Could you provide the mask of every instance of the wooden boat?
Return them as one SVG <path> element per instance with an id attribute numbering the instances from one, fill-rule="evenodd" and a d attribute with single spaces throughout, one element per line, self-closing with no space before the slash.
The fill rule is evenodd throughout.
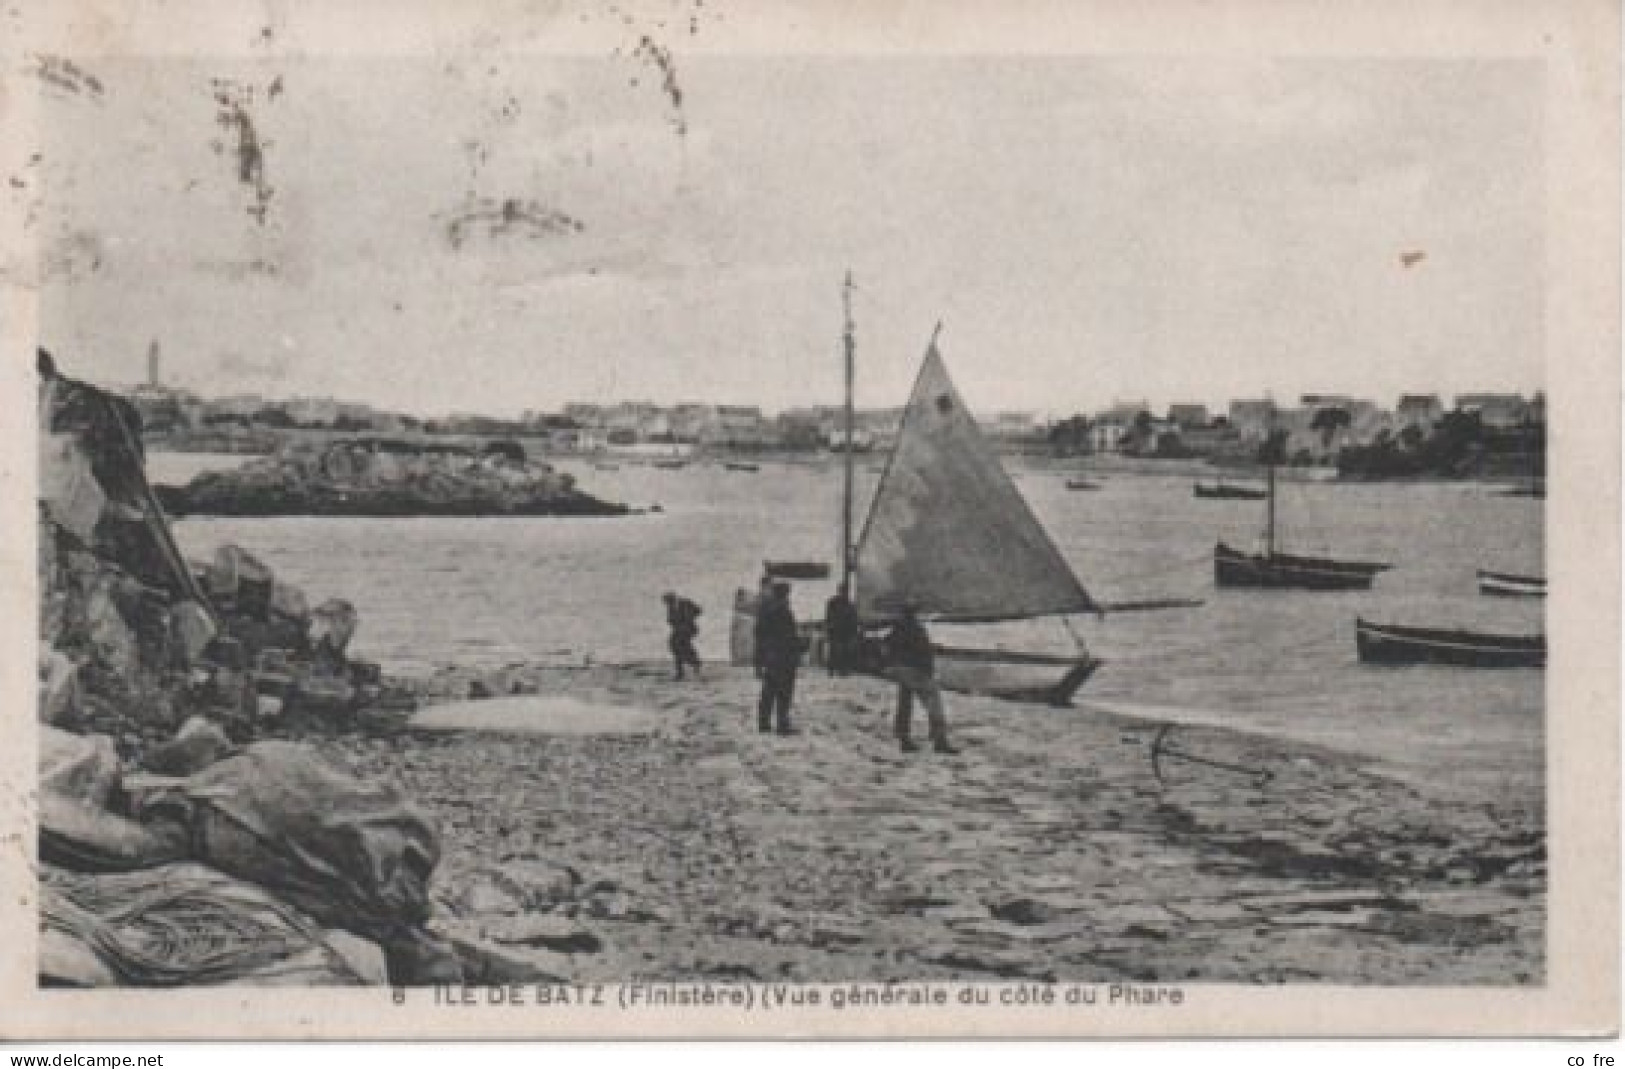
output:
<path id="1" fill-rule="evenodd" d="M 1221 481 L 1213 484 L 1196 483 L 1193 487 L 1194 497 L 1201 499 L 1234 500 L 1265 500 L 1268 496 L 1268 490 L 1226 483 Z"/>
<path id="2" fill-rule="evenodd" d="M 828 563 L 807 561 L 764 561 L 764 572 L 770 578 L 794 580 L 813 580 L 826 579 L 830 575 L 831 567 Z"/>
<path id="3" fill-rule="evenodd" d="M 657 459 L 652 462 L 652 466 L 659 469 L 666 469 L 670 470 L 681 469 L 687 466 L 688 462 L 684 459 L 676 458 L 670 459 Z"/>
<path id="4" fill-rule="evenodd" d="M 1068 478 L 1065 483 L 1066 487 L 1069 491 L 1096 491 L 1102 489 L 1101 484 L 1087 479 L 1079 478 Z"/>
<path id="5" fill-rule="evenodd" d="M 1370 589 L 1376 574 L 1391 568 L 1387 563 L 1361 562 L 1289 554 L 1279 551 L 1276 544 L 1275 497 L 1276 476 L 1274 464 L 1267 465 L 1266 520 L 1263 552 L 1250 554 L 1232 548 L 1221 541 L 1216 544 L 1214 555 L 1215 582 L 1217 586 L 1274 589 L 1289 589 L 1323 591 Z"/>
<path id="6" fill-rule="evenodd" d="M 849 456 L 843 507 L 843 574 L 848 577 L 860 621 L 868 629 L 886 628 L 908 604 L 930 623 L 986 623 L 1101 611 L 1031 510 L 952 383 L 936 344 L 940 325 L 929 343 L 858 539 L 852 540 L 852 481 Z M 1101 664 L 1074 636 L 1077 652 L 1067 655 L 951 645 L 937 646 L 936 675 L 940 686 L 959 691 L 1063 706 Z M 853 339 L 849 277 L 845 341 L 848 399 L 852 382 Z"/>
<path id="7" fill-rule="evenodd" d="M 1218 586 L 1331 591 L 1337 590 L 1370 589 L 1376 574 L 1392 566 L 1380 563 L 1353 562 L 1272 552 L 1265 554 L 1247 554 L 1219 542 L 1214 549 L 1215 581 Z"/>
<path id="8" fill-rule="evenodd" d="M 754 473 L 759 471 L 759 465 L 753 463 L 733 461 L 727 461 L 723 463 L 725 469 L 731 471 L 750 473 Z"/>
<path id="9" fill-rule="evenodd" d="M 1467 631 L 1378 624 L 1356 619 L 1356 636 L 1359 659 L 1362 663 L 1388 665 L 1434 664 L 1477 668 L 1544 668 L 1546 664 L 1546 641 L 1544 636 L 1506 636 Z"/>
<path id="10" fill-rule="evenodd" d="M 1544 597 L 1546 593 L 1546 579 L 1539 577 L 1532 577 L 1489 571 L 1480 569 L 1476 572 L 1478 588 L 1481 594 L 1496 596 Z"/>

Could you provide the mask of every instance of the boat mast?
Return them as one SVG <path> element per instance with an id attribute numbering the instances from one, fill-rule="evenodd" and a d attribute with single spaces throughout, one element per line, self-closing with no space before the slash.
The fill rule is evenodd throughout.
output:
<path id="1" fill-rule="evenodd" d="M 1276 508 L 1275 493 L 1275 466 L 1273 452 L 1267 459 L 1267 510 L 1266 533 L 1266 552 L 1269 557 L 1273 557 L 1275 553 L 1275 512 Z"/>
<path id="2" fill-rule="evenodd" d="M 1264 456 L 1267 480 L 1266 491 L 1266 556 L 1271 558 L 1275 555 L 1276 501 L 1276 475 L 1277 449 L 1275 408 L 1271 397 L 1267 417 L 1267 426 Z M 1284 441 L 1279 444 L 1279 448 L 1284 452 L 1285 445 Z"/>
<path id="3" fill-rule="evenodd" d="M 843 288 L 844 334 L 844 454 L 842 532 L 842 580 L 848 584 L 848 595 L 852 596 L 851 584 L 855 567 L 852 538 L 854 474 L 854 363 L 855 341 L 851 308 L 852 276 L 848 270 Z"/>

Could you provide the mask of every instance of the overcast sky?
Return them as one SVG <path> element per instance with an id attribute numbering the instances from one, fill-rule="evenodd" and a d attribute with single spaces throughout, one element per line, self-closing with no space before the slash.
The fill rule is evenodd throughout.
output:
<path id="1" fill-rule="evenodd" d="M 150 342 L 160 342 L 167 381 L 209 393 L 328 394 L 421 413 L 555 409 L 568 400 L 697 399 L 781 407 L 839 401 L 840 279 L 855 272 L 860 405 L 901 404 L 936 320 L 949 368 L 972 407 L 1065 413 L 1143 397 L 1155 404 L 1336 390 L 1391 403 L 1400 391 L 1533 390 L 1542 386 L 1542 82 L 1535 62 L 1406 60 L 1259 62 L 1018 58 L 877 59 L 673 57 L 648 52 L 593 59 L 102 61 L 84 66 L 101 89 L 46 87 L 43 338 L 71 373 L 111 383 L 139 380 Z M 259 147 L 245 162 L 241 108 Z"/>

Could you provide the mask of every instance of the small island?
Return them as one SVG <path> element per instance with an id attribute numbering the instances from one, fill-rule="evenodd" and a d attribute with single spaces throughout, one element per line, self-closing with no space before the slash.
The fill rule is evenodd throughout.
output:
<path id="1" fill-rule="evenodd" d="M 158 499 L 169 515 L 261 517 L 284 516 L 407 517 L 442 516 L 620 516 L 631 512 L 626 505 L 603 501 L 576 488 L 573 476 L 528 458 L 522 446 L 512 441 L 494 441 L 481 445 L 382 437 L 369 437 L 296 444 L 232 470 L 199 474 L 183 487 L 157 486 Z"/>

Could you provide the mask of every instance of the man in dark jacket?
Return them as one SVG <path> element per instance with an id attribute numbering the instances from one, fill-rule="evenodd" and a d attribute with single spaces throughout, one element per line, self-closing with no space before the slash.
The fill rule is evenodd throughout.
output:
<path id="1" fill-rule="evenodd" d="M 857 668 L 857 652 L 860 633 L 859 616 L 850 598 L 848 582 L 843 581 L 839 586 L 835 595 L 828 600 L 825 614 L 826 660 L 830 675 L 845 675 Z"/>
<path id="2" fill-rule="evenodd" d="M 758 612 L 755 636 L 755 659 L 762 681 L 758 710 L 758 731 L 765 733 L 776 728 L 779 735 L 795 734 L 789 718 L 796 674 L 801 656 L 801 641 L 789 602 L 790 583 L 774 582 L 771 595 Z"/>
<path id="3" fill-rule="evenodd" d="M 899 684 L 895 724 L 895 732 L 904 753 L 918 749 L 909 736 L 913 699 L 917 694 L 927 710 L 929 733 L 935 752 L 953 755 L 959 751 L 948 742 L 946 720 L 940 691 L 934 680 L 934 652 L 929 634 L 919 620 L 914 604 L 904 604 L 900 618 L 885 638 L 887 675 Z"/>
<path id="4" fill-rule="evenodd" d="M 667 622 L 670 629 L 669 646 L 675 662 L 675 679 L 683 680 L 685 667 L 692 667 L 695 677 L 698 678 L 701 664 L 693 643 L 698 631 L 697 619 L 703 610 L 690 599 L 668 592 L 662 596 L 666 606 Z"/>

